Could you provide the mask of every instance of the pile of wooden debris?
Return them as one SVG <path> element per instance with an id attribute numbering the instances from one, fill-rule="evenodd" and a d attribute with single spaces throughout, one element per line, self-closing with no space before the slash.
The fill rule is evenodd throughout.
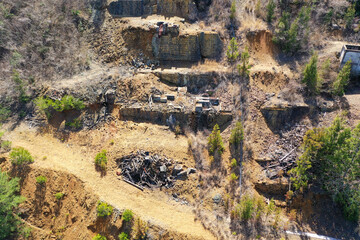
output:
<path id="1" fill-rule="evenodd" d="M 175 162 L 174 160 L 156 154 L 152 155 L 148 152 L 141 150 L 137 151 L 137 152 L 121 158 L 117 161 L 119 169 L 118 168 L 117 174 L 123 176 L 123 180 L 128 183 L 142 190 L 145 187 L 153 188 L 151 187 L 164 187 L 169 188 L 173 186 L 176 179 L 181 178 L 186 178 L 187 175 L 196 172 L 196 169 L 192 168 L 188 168 L 187 170 L 183 170 L 183 167 Z"/>

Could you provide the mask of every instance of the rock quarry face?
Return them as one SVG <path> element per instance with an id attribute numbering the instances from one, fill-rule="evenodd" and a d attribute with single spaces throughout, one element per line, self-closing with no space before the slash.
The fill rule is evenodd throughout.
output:
<path id="1" fill-rule="evenodd" d="M 152 15 L 156 14 L 166 16 L 166 17 L 175 16 L 184 18 L 188 20 L 193 20 L 194 16 L 196 16 L 196 5 L 190 0 L 135 0 L 117 0 L 119 1 L 114 1 L 109 4 L 108 9 L 109 13 L 114 17 L 136 17 L 148 15 Z"/>
<path id="2" fill-rule="evenodd" d="M 220 55 L 222 48 L 222 42 L 217 32 L 207 31 L 202 31 L 182 32 L 182 30 L 174 26 L 168 27 L 166 34 L 160 36 L 158 35 L 156 25 L 149 28 L 136 27 L 138 28 L 127 28 L 123 30 L 123 34 L 126 45 L 129 49 L 140 50 L 147 57 L 152 60 L 165 61 L 197 62 L 205 58 L 212 59 L 217 57 Z"/>
<path id="3" fill-rule="evenodd" d="M 309 106 L 304 103 L 290 103 L 286 101 L 277 98 L 273 98 L 260 109 L 269 127 L 273 132 L 283 127 L 290 121 L 298 120 L 303 116 L 309 111 Z"/>
<path id="4" fill-rule="evenodd" d="M 163 36 L 159 38 L 157 35 L 154 35 L 152 43 L 153 53 L 156 58 L 161 61 L 187 61 L 194 62 L 198 61 L 202 58 L 215 58 L 220 52 L 222 47 L 222 43 L 219 37 L 218 33 L 209 31 L 207 32 L 194 32 L 194 33 L 175 36 L 169 35 Z"/>

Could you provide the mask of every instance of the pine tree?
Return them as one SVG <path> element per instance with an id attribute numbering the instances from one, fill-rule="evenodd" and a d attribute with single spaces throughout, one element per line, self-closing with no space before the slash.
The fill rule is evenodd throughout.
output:
<path id="1" fill-rule="evenodd" d="M 266 5 L 267 11 L 267 22 L 271 23 L 274 17 L 274 16 L 276 5 L 273 0 L 269 0 L 267 7 Z"/>
<path id="2" fill-rule="evenodd" d="M 229 138 L 229 143 L 235 145 L 233 146 L 238 146 L 244 139 L 244 130 L 241 122 L 239 121 L 237 122 L 236 123 L 235 128 L 231 131 L 230 140 Z"/>
<path id="3" fill-rule="evenodd" d="M 247 46 L 243 52 L 242 51 L 241 58 L 241 64 L 238 65 L 239 74 L 244 77 L 249 75 L 250 71 L 248 70 L 252 67 L 249 64 L 249 59 L 250 57 Z"/>
<path id="4" fill-rule="evenodd" d="M 340 96 L 343 96 L 345 92 L 345 89 L 349 82 L 351 71 L 351 62 L 352 64 L 351 58 L 343 67 L 339 73 L 336 80 L 333 84 L 333 94 Z"/>
<path id="5" fill-rule="evenodd" d="M 220 129 L 217 123 L 214 127 L 212 132 L 208 138 L 208 150 L 210 155 L 214 156 L 216 152 L 221 156 L 225 149 L 223 143 L 222 138 L 220 134 Z"/>
<path id="6" fill-rule="evenodd" d="M 230 12 L 230 20 L 233 21 L 234 21 L 236 16 L 235 17 L 236 11 L 236 3 L 234 0 L 231 5 Z"/>
<path id="7" fill-rule="evenodd" d="M 317 67 L 318 57 L 317 53 L 314 53 L 309 62 L 306 66 L 304 71 L 303 74 L 304 75 L 303 78 L 302 82 L 305 83 L 311 93 L 316 93 L 317 91 L 318 82 L 319 76 L 318 77 Z"/>
<path id="8" fill-rule="evenodd" d="M 234 62 L 238 59 L 239 53 L 238 48 L 238 44 L 235 38 L 234 37 L 230 40 L 230 44 L 228 45 L 227 56 L 229 62 Z"/>
<path id="9" fill-rule="evenodd" d="M 355 17 L 355 12 L 356 14 L 355 8 L 355 4 L 352 4 L 347 10 L 347 11 L 344 18 L 346 23 L 346 28 L 349 29 L 350 29 L 352 24 Z"/>
<path id="10" fill-rule="evenodd" d="M 0 170 L 0 229 L 0 239 L 9 239 L 11 235 L 15 234 L 17 232 L 21 229 L 21 223 L 18 218 L 13 212 L 16 207 L 26 199 L 16 194 L 19 190 L 19 178 L 15 178 L 9 179 L 8 175 Z"/>

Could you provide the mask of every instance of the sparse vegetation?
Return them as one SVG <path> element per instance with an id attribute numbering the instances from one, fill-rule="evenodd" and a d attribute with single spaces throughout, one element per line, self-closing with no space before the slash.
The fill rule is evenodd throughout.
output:
<path id="1" fill-rule="evenodd" d="M 6 152 L 10 151 L 11 150 L 11 146 L 12 142 L 10 141 L 2 140 L 2 138 L 4 134 L 4 132 L 2 131 L 0 131 L 0 149 L 1 149 Z M 1 129 L 1 125 L 0 123 L 0 127 Z"/>
<path id="2" fill-rule="evenodd" d="M 97 216 L 100 217 L 106 217 L 111 215 L 113 211 L 113 207 L 105 202 L 101 201 L 98 202 L 97 211 Z"/>
<path id="3" fill-rule="evenodd" d="M 225 150 L 220 132 L 219 126 L 216 124 L 214 127 L 212 132 L 208 138 L 208 150 L 210 155 L 215 156 L 213 155 L 217 153 L 221 156 L 222 154 Z"/>
<path id="4" fill-rule="evenodd" d="M 120 233 L 118 237 L 119 239 L 120 240 L 129 240 L 129 237 L 127 233 L 123 232 L 121 233 Z"/>
<path id="5" fill-rule="evenodd" d="M 63 198 L 64 194 L 65 193 L 59 192 L 58 192 L 54 195 L 57 200 L 61 200 Z"/>
<path id="6" fill-rule="evenodd" d="M 41 185 L 43 185 L 47 182 L 47 178 L 44 176 L 40 176 L 36 177 L 36 182 Z"/>
<path id="7" fill-rule="evenodd" d="M 9 108 L 1 106 L 1 103 L 0 106 L 0 123 L 5 121 L 6 120 L 10 117 L 11 111 Z"/>
<path id="8" fill-rule="evenodd" d="M 142 220 L 139 217 L 135 219 L 132 229 L 132 233 L 131 234 L 134 238 L 135 239 L 143 240 L 147 239 L 148 226 L 146 222 Z"/>
<path id="9" fill-rule="evenodd" d="M 130 222 L 133 218 L 133 212 L 131 210 L 127 209 L 125 209 L 123 213 L 122 218 L 125 222 Z"/>
<path id="10" fill-rule="evenodd" d="M 177 138 L 181 133 L 181 129 L 180 125 L 176 125 L 175 128 L 175 134 Z"/>
<path id="11" fill-rule="evenodd" d="M 99 167 L 103 170 L 106 170 L 107 162 L 107 155 L 106 157 L 107 152 L 106 150 L 102 150 L 101 152 L 96 155 L 95 160 L 95 165 Z"/>
<path id="12" fill-rule="evenodd" d="M 237 167 L 237 162 L 235 158 L 234 157 L 231 161 L 231 168 L 233 168 Z"/>
<path id="13" fill-rule="evenodd" d="M 230 179 L 233 183 L 234 182 L 239 178 L 235 173 L 231 173 L 230 175 Z"/>
<path id="14" fill-rule="evenodd" d="M 28 150 L 25 149 L 21 147 L 16 147 L 18 148 L 13 148 L 13 149 L 10 154 L 10 159 L 12 163 L 12 164 L 17 165 L 23 165 L 31 163 L 34 161 L 31 155 Z"/>
<path id="15" fill-rule="evenodd" d="M 96 236 L 91 239 L 94 240 L 107 240 L 107 238 L 106 237 L 99 234 L 96 235 Z"/>
<path id="16" fill-rule="evenodd" d="M 80 129 L 82 127 L 82 123 L 81 118 L 75 118 L 74 120 L 70 122 L 66 122 L 65 125 L 70 127 L 74 129 Z"/>
<path id="17" fill-rule="evenodd" d="M 339 73 L 336 80 L 333 84 L 333 93 L 334 95 L 343 96 L 345 93 L 345 89 L 348 84 L 350 79 L 351 69 L 351 65 L 352 61 L 350 59 L 343 67 Z"/>
<path id="18" fill-rule="evenodd" d="M 11 149 L 12 142 L 11 141 L 3 140 L 5 141 L 1 141 L 0 147 L 5 151 L 10 151 Z"/>

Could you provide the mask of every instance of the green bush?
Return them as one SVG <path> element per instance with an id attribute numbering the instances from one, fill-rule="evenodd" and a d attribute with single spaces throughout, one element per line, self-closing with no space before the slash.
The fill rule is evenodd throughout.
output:
<path id="1" fill-rule="evenodd" d="M 127 209 L 125 209 L 122 216 L 122 219 L 127 222 L 131 221 L 133 218 L 133 212 L 131 210 Z"/>
<path id="2" fill-rule="evenodd" d="M 344 119 L 338 116 L 329 128 L 317 128 L 310 130 L 305 134 L 302 147 L 303 153 L 296 162 L 297 166 L 289 171 L 294 188 L 301 191 L 307 187 L 308 183 L 318 183 L 330 194 L 342 208 L 345 216 L 349 219 L 359 221 L 360 205 L 360 186 L 359 182 L 360 170 L 360 123 L 353 129 L 346 127 Z"/>
<path id="3" fill-rule="evenodd" d="M 28 150 L 27 150 L 22 147 L 17 147 L 19 148 L 13 148 L 13 149 L 10 154 L 10 159 L 12 163 L 12 164 L 17 165 L 22 165 L 31 163 L 34 161 L 31 155 Z"/>
<path id="4" fill-rule="evenodd" d="M 77 110 L 81 110 L 85 108 L 84 102 L 70 95 L 66 95 L 60 100 L 55 100 L 55 101 L 49 98 L 44 97 L 40 97 L 35 100 L 35 103 L 38 108 L 46 114 L 49 119 L 52 110 L 59 111 L 57 112 L 62 112 L 68 110 L 76 109 Z"/>
<path id="5" fill-rule="evenodd" d="M 220 130 L 218 125 L 217 123 L 214 127 L 212 132 L 208 138 L 208 150 L 210 155 L 215 156 L 213 155 L 217 152 L 218 152 L 220 156 L 225 150 L 223 143 L 222 138 L 220 134 Z"/>
<path id="6" fill-rule="evenodd" d="M 107 238 L 106 237 L 99 234 L 96 235 L 96 236 L 91 239 L 94 240 L 107 240 Z"/>
<path id="7" fill-rule="evenodd" d="M 267 22 L 271 23 L 274 17 L 274 16 L 276 5 L 273 0 L 269 0 L 269 1 L 266 7 L 267 9 L 267 18 L 266 16 Z"/>
<path id="8" fill-rule="evenodd" d="M 26 200 L 25 198 L 17 194 L 20 189 L 19 182 L 19 178 L 12 178 L 10 179 L 8 175 L 0 170 L 0 217 L 1 215 L 0 222 L 0 239 L 13 239 L 13 235 L 17 233 L 22 231 L 22 227 L 20 219 L 17 214 L 14 213 L 19 204 Z"/>
<path id="9" fill-rule="evenodd" d="M 24 83 L 20 76 L 19 72 L 15 70 L 13 70 L 13 73 L 12 78 L 15 84 L 20 96 L 20 101 L 25 103 L 29 102 L 30 98 L 30 96 L 26 95 L 24 87 Z"/>
<path id="10" fill-rule="evenodd" d="M 118 237 L 119 239 L 120 240 L 129 240 L 128 234 L 124 233 L 126 232 L 121 232 L 123 233 L 120 233 Z"/>
<path id="11" fill-rule="evenodd" d="M 306 66 L 303 73 L 303 77 L 302 82 L 305 83 L 308 88 L 309 92 L 314 93 L 316 93 L 318 90 L 318 85 L 319 77 L 317 69 L 318 56 L 317 53 L 314 53 L 309 62 Z"/>
<path id="12" fill-rule="evenodd" d="M 243 195 L 240 200 L 240 202 L 237 207 L 237 213 L 240 219 L 244 221 L 248 221 L 249 220 L 254 216 L 255 210 L 255 199 L 247 195 Z"/>
<path id="13" fill-rule="evenodd" d="M 230 40 L 230 44 L 228 46 L 227 52 L 226 54 L 229 62 L 233 62 L 237 61 L 237 60 L 239 56 L 238 44 L 235 38 L 234 37 Z"/>
<path id="14" fill-rule="evenodd" d="M 1 144 L 1 148 L 5 150 L 6 151 L 10 151 L 11 149 L 12 142 L 10 141 L 2 141 Z"/>
<path id="15" fill-rule="evenodd" d="M 113 211 L 113 207 L 105 202 L 101 201 L 98 202 L 97 211 L 97 216 L 102 217 L 106 217 L 111 215 Z"/>
<path id="16" fill-rule="evenodd" d="M 82 122 L 80 118 L 77 118 L 75 119 L 71 122 L 66 122 L 65 125 L 70 127 L 74 129 L 78 129 L 82 127 Z"/>
<path id="17" fill-rule="evenodd" d="M 95 158 L 95 162 L 96 166 L 100 167 L 103 170 L 107 169 L 106 168 L 107 162 L 107 158 L 106 154 L 107 152 L 106 150 L 102 150 L 101 152 L 97 154 Z"/>
<path id="18" fill-rule="evenodd" d="M 2 107 L 0 104 L 0 122 L 4 122 L 7 118 L 9 118 L 11 114 L 11 110 L 5 107 Z"/>
<path id="19" fill-rule="evenodd" d="M 59 200 L 63 198 L 64 194 L 65 193 L 59 192 L 54 195 L 57 200 Z"/>
<path id="20" fill-rule="evenodd" d="M 44 176 L 40 176 L 36 177 L 36 182 L 41 185 L 45 184 L 47 182 L 47 178 Z"/>
<path id="21" fill-rule="evenodd" d="M 237 162 L 235 158 L 234 157 L 231 161 L 231 168 L 233 168 L 237 167 Z"/>
<path id="22" fill-rule="evenodd" d="M 232 182 L 236 181 L 239 177 L 234 173 L 231 173 L 230 175 L 230 179 Z"/>
<path id="23" fill-rule="evenodd" d="M 244 130 L 241 122 L 239 121 L 237 122 L 236 123 L 235 128 L 231 130 L 231 134 L 230 136 L 229 143 L 232 144 L 237 147 L 238 146 L 241 144 L 244 139 Z"/>
<path id="24" fill-rule="evenodd" d="M 350 79 L 351 71 L 352 66 L 351 65 L 352 61 L 350 59 L 343 67 L 339 73 L 337 77 L 337 78 L 333 84 L 333 94 L 340 96 L 343 96 L 345 92 L 345 89 L 348 84 Z"/>

